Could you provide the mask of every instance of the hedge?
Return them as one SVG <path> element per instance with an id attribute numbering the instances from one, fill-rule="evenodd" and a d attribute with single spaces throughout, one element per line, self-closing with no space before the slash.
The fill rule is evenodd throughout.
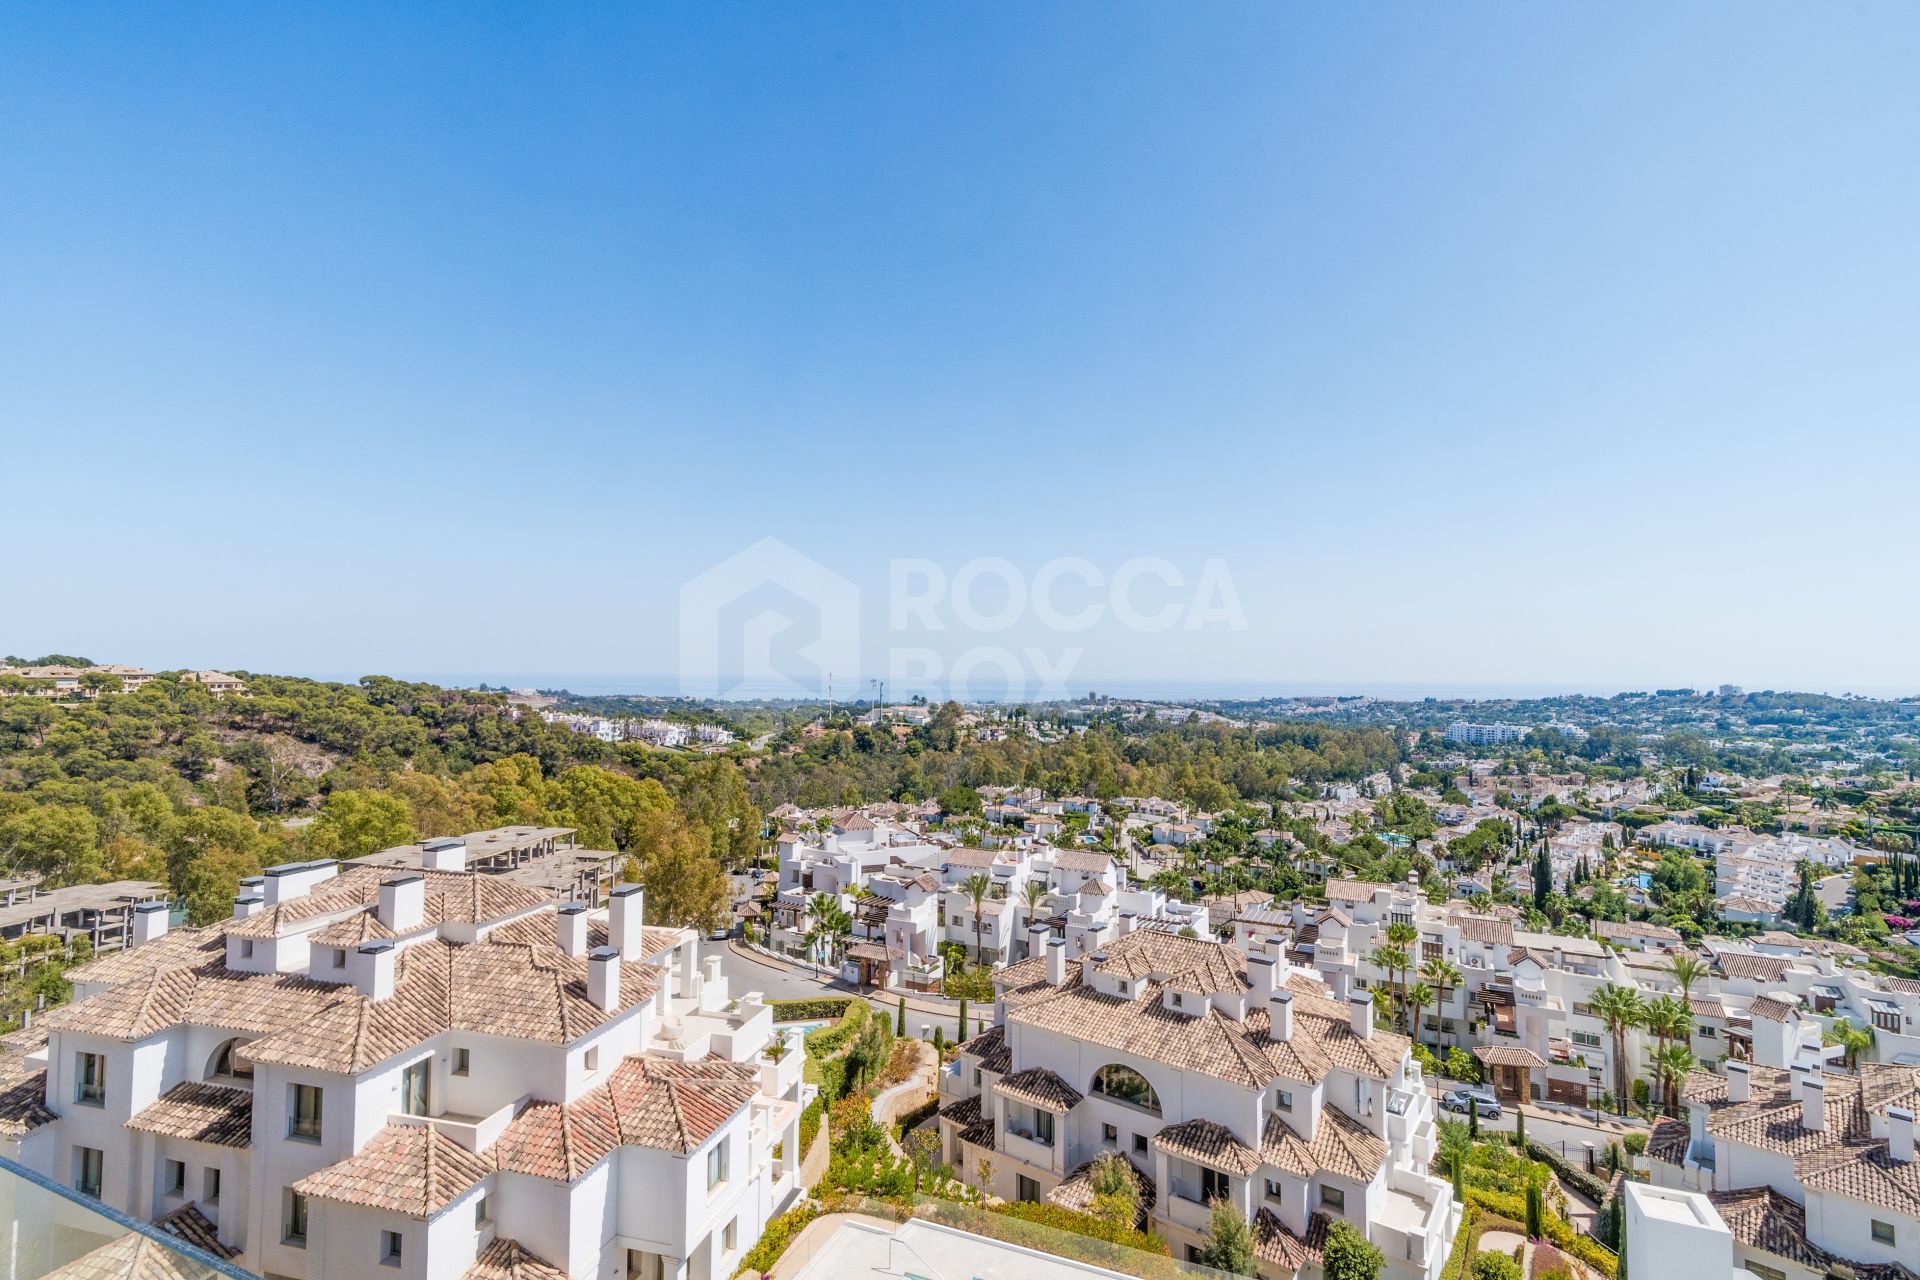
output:
<path id="1" fill-rule="evenodd" d="M 1527 1144 L 1526 1150 L 1531 1157 L 1548 1165 L 1562 1181 L 1570 1185 L 1588 1199 L 1597 1205 L 1604 1200 L 1608 1191 L 1608 1180 L 1586 1172 L 1583 1168 L 1575 1166 L 1550 1148 L 1531 1140 Z"/>
<path id="2" fill-rule="evenodd" d="M 817 1058 L 826 1058 L 840 1051 L 863 1026 L 869 1014 L 869 1006 L 863 1001 L 854 1001 L 844 1011 L 835 1024 L 817 1029 L 807 1034 L 804 1042 L 808 1055 Z"/>
<path id="3" fill-rule="evenodd" d="M 779 999 L 769 1002 L 776 1023 L 825 1019 L 836 1019 L 844 1015 L 850 1006 L 856 1003 L 865 1003 L 854 997 L 815 997 L 813 998 Z"/>
<path id="4" fill-rule="evenodd" d="M 1048 1203 L 1016 1201 L 988 1206 L 991 1212 L 1077 1235 L 1086 1236 L 1148 1253 L 1171 1254 L 1167 1243 L 1156 1235 L 1129 1227 L 1115 1224 L 1093 1215 L 1079 1212 Z"/>
<path id="5" fill-rule="evenodd" d="M 804 1159 L 819 1131 L 824 1113 L 824 1104 L 821 1096 L 817 1095 L 801 1112 L 799 1127 L 799 1146 L 798 1159 Z"/>
<path id="6" fill-rule="evenodd" d="M 747 1272 L 762 1273 L 771 1270 L 795 1237 L 822 1212 L 821 1206 L 811 1201 L 804 1201 L 799 1205 L 767 1222 L 758 1241 L 745 1254 L 733 1275 L 737 1277 Z"/>
<path id="7" fill-rule="evenodd" d="M 902 1134 L 915 1128 L 937 1112 L 941 1104 L 941 1098 L 936 1094 L 920 1105 L 898 1117 L 895 1128 Z"/>
<path id="8" fill-rule="evenodd" d="M 1577 1231 L 1559 1214 L 1549 1211 L 1544 1216 L 1545 1235 L 1550 1242 L 1608 1277 L 1614 1275 L 1617 1264 L 1616 1256 L 1602 1245 Z M 1525 1221 L 1525 1200 L 1523 1196 L 1470 1187 L 1465 1192 L 1467 1204 L 1518 1222 Z"/>

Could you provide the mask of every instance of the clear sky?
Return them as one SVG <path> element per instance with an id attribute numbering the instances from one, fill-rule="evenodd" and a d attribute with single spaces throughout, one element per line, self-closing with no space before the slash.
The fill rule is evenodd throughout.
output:
<path id="1" fill-rule="evenodd" d="M 1627 686 L 1673 683 L 1920 691 L 1912 567 L 1920 429 L 1920 6 L 1907 3 L 1101 4 L 13 5 L 0 12 L 0 583 L 0 652 L 332 674 L 658 673 L 675 669 L 680 584 L 767 534 L 832 568 L 860 589 L 866 665 L 888 644 L 888 559 L 1005 558 L 1027 577 L 1058 556 L 1084 557 L 1109 576 L 1132 557 L 1163 557 L 1189 577 L 1223 561 L 1245 624 L 1143 633 L 1107 619 L 1078 636 L 1074 686 L 1126 677 L 1307 684 Z M 990 644 L 1060 644 L 1031 610 Z M 947 659 L 978 638 L 956 623 L 928 643 Z"/>

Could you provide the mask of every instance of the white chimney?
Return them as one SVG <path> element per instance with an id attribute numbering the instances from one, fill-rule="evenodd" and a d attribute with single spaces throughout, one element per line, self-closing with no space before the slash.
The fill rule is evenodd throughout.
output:
<path id="1" fill-rule="evenodd" d="M 1138 924 L 1137 912 L 1129 910 L 1119 912 L 1119 935 L 1123 937 L 1134 932 Z"/>
<path id="2" fill-rule="evenodd" d="M 609 902 L 609 944 L 618 951 L 625 960 L 635 963 L 644 960 L 643 930 L 644 910 L 644 889 L 638 884 L 622 883 L 615 886 L 611 892 Z"/>
<path id="3" fill-rule="evenodd" d="M 1035 924 L 1029 927 L 1026 932 L 1027 938 L 1027 953 L 1030 958 L 1040 956 L 1045 948 L 1050 932 L 1048 926 Z"/>
<path id="4" fill-rule="evenodd" d="M 338 872 L 338 863 L 332 859 L 308 862 L 285 864 L 267 869 L 263 878 L 264 895 L 267 906 L 274 906 L 305 895 L 318 885 L 333 878 Z"/>
<path id="5" fill-rule="evenodd" d="M 588 958 L 587 988 L 589 1000 L 598 1008 L 610 1012 L 618 1007 L 620 999 L 620 952 L 611 946 L 593 949 Z"/>
<path id="6" fill-rule="evenodd" d="M 1349 996 L 1350 1016 L 1350 1026 L 1353 1034 L 1363 1039 L 1371 1039 L 1374 1029 L 1373 1002 L 1370 992 L 1360 991 Z"/>
<path id="7" fill-rule="evenodd" d="M 396 933 L 403 934 L 419 929 L 424 921 L 424 877 L 418 873 L 410 873 L 382 882 L 379 887 L 377 913 L 381 923 Z"/>
<path id="8" fill-rule="evenodd" d="M 1790 1098 L 1795 1101 L 1802 1101 L 1804 1097 L 1804 1089 L 1805 1083 L 1811 1070 L 1808 1066 L 1801 1065 L 1791 1067 L 1789 1071 L 1790 1091 Z"/>
<path id="9" fill-rule="evenodd" d="M 1286 940 L 1281 934 L 1269 934 L 1265 939 L 1265 953 L 1277 963 L 1285 962 L 1286 957 Z"/>
<path id="10" fill-rule="evenodd" d="M 443 836 L 436 840 L 424 840 L 420 842 L 420 866 L 423 871 L 465 871 L 467 867 L 467 842 L 450 836 Z"/>
<path id="11" fill-rule="evenodd" d="M 1061 939 L 1052 939 L 1046 945 L 1046 975 L 1048 984 L 1058 987 L 1065 983 L 1067 960 L 1065 941 Z"/>
<path id="12" fill-rule="evenodd" d="M 360 944 L 350 956 L 353 967 L 351 975 L 354 986 L 361 996 L 376 1001 L 388 999 L 394 992 L 397 954 L 392 942 L 384 939 Z"/>
<path id="13" fill-rule="evenodd" d="M 1915 1118 L 1913 1110 L 1903 1106 L 1893 1106 L 1888 1109 L 1889 1156 L 1892 1160 L 1902 1163 L 1910 1163 L 1914 1160 L 1915 1150 L 1914 1128 Z"/>
<path id="14" fill-rule="evenodd" d="M 1283 1041 L 1290 1040 L 1293 1033 L 1293 1017 L 1292 1004 L 1294 998 L 1292 992 L 1283 988 L 1272 993 L 1269 1002 L 1270 1028 L 1269 1039 Z"/>
<path id="15" fill-rule="evenodd" d="M 234 899 L 234 916 L 238 919 L 247 919 L 257 914 L 264 909 L 264 898 L 258 891 L 248 894 L 244 894 Z"/>
<path id="16" fill-rule="evenodd" d="M 1262 955 L 1250 955 L 1247 960 L 1247 971 L 1251 987 L 1250 999 L 1257 1003 L 1266 1002 L 1273 995 L 1276 985 L 1276 967 L 1272 959 Z"/>
<path id="17" fill-rule="evenodd" d="M 133 913 L 131 945 L 137 946 L 165 935 L 169 927 L 169 904 L 163 900 L 137 904 Z"/>
<path id="18" fill-rule="evenodd" d="M 1802 1124 L 1806 1129 L 1820 1131 L 1826 1129 L 1826 1113 L 1824 1075 L 1813 1073 L 1808 1075 L 1802 1088 Z"/>
<path id="19" fill-rule="evenodd" d="M 1730 1061 L 1726 1064 L 1727 1084 L 1727 1098 L 1730 1103 L 1744 1103 L 1749 1101 L 1751 1096 L 1750 1081 L 1750 1068 L 1745 1062 Z"/>
<path id="20" fill-rule="evenodd" d="M 585 906 L 576 903 L 561 907 L 556 913 L 557 927 L 557 942 L 561 950 L 570 956 L 581 957 L 588 955 L 588 920 Z"/>

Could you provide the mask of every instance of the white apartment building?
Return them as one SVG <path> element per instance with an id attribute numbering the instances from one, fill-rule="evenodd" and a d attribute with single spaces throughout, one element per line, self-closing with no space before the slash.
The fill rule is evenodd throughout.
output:
<path id="1" fill-rule="evenodd" d="M 135 947 L 70 971 L 76 1000 L 44 1017 L 45 1048 L 0 1063 L 0 1151 L 121 1211 L 155 1221 L 268 1277 L 392 1275 L 423 1280 L 574 1277 L 709 1280 L 730 1276 L 769 1218 L 796 1196 L 802 1054 L 769 1052 L 773 1014 L 756 993 L 732 994 L 689 930 L 644 927 L 642 891 L 620 885 L 604 911 L 551 904 L 537 890 L 463 869 L 458 851 L 443 848 L 418 872 L 320 862 L 274 868 L 241 894 L 233 918 L 206 928 L 165 932 L 165 912 L 152 912 Z"/>
<path id="2" fill-rule="evenodd" d="M 1813 1280 L 1836 1275 L 1906 1280 L 1920 1246 L 1920 1168 L 1914 1161 L 1914 1108 L 1920 1101 L 1920 1067 L 1869 1064 L 1857 1075 L 1824 1071 L 1815 1065 L 1781 1066 L 1758 1062 L 1728 1062 L 1724 1076 L 1696 1072 L 1684 1090 L 1686 1119 L 1661 1124 L 1648 1148 L 1654 1185 L 1704 1193 L 1731 1234 L 1736 1263 L 1758 1276 Z"/>
<path id="3" fill-rule="evenodd" d="M 1447 1184 L 1427 1172 L 1437 1139 L 1434 1110 L 1406 1038 L 1376 1029 L 1366 996 L 1343 1002 L 1276 952 L 1246 955 L 1229 945 L 1141 927 L 1072 962 L 1065 941 L 1033 931 L 1038 955 L 996 976 L 998 1026 L 967 1044 L 942 1077 L 941 1134 L 945 1158 L 971 1182 L 985 1177 L 998 1196 L 1085 1207 L 1092 1160 L 1112 1152 L 1131 1162 L 1151 1228 L 1189 1257 L 1202 1245 L 1211 1201 L 1225 1198 L 1252 1223 L 1262 1276 L 1287 1277 L 1316 1270 L 1327 1225 L 1337 1217 L 1350 1221 L 1387 1255 L 1387 1275 L 1399 1280 L 1437 1276 L 1459 1219 Z"/>
<path id="4" fill-rule="evenodd" d="M 1458 721 L 1449 726 L 1446 736 L 1449 741 L 1479 746 L 1494 746 L 1520 742 L 1526 737 L 1527 727 L 1498 722 L 1484 724 L 1464 721 Z"/>

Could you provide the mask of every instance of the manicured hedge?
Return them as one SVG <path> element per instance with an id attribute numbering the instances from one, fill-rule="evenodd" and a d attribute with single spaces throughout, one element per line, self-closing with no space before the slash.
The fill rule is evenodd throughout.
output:
<path id="1" fill-rule="evenodd" d="M 1016 1201 L 988 1206 L 991 1212 L 1069 1233 L 1093 1238 L 1132 1249 L 1164 1255 L 1171 1253 L 1167 1243 L 1156 1235 L 1129 1227 L 1116 1225 L 1093 1215 L 1079 1212 L 1048 1203 Z"/>
<path id="2" fill-rule="evenodd" d="M 824 1111 L 824 1104 L 821 1096 L 817 1095 L 801 1112 L 799 1127 L 799 1148 L 798 1159 L 804 1159 L 819 1131 Z"/>
<path id="3" fill-rule="evenodd" d="M 745 1255 L 734 1273 L 736 1277 L 749 1272 L 759 1274 L 770 1270 L 798 1234 L 822 1212 L 821 1206 L 811 1201 L 804 1201 L 794 1208 L 768 1221 L 758 1241 Z"/>
<path id="4" fill-rule="evenodd" d="M 806 1053 L 815 1058 L 825 1058 L 839 1052 L 864 1024 L 869 1014 L 869 1006 L 863 1001 L 853 1001 L 843 1011 L 835 1024 L 812 1031 L 805 1038 Z"/>
<path id="5" fill-rule="evenodd" d="M 1574 1165 L 1552 1149 L 1534 1141 L 1528 1141 L 1527 1152 L 1529 1156 L 1548 1165 L 1563 1182 L 1567 1183 L 1596 1205 L 1605 1199 L 1608 1191 L 1608 1184 L 1606 1179 L 1587 1173 L 1584 1169 Z"/>
<path id="6" fill-rule="evenodd" d="M 776 1023 L 838 1018 L 844 1015 L 850 1006 L 856 1003 L 865 1003 L 854 997 L 814 997 L 816 998 L 782 999 L 769 1002 Z"/>

